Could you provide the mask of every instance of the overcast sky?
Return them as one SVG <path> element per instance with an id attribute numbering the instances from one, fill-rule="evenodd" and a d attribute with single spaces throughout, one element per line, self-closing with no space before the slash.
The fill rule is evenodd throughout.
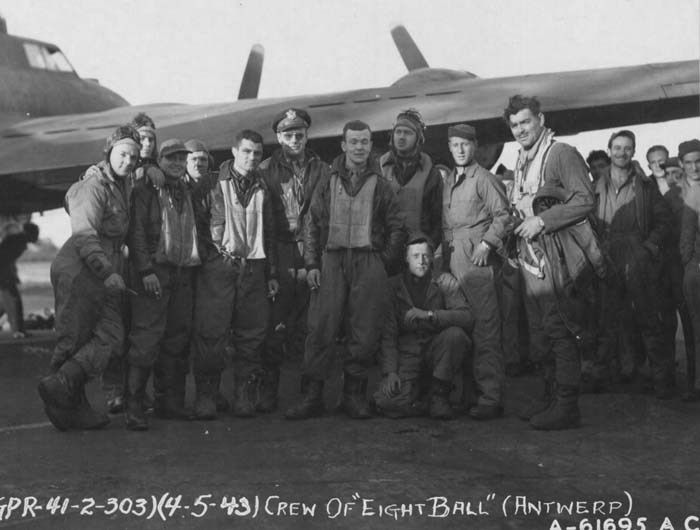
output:
<path id="1" fill-rule="evenodd" d="M 274 97 L 389 85 L 406 72 L 389 34 L 392 24 L 405 24 L 431 66 L 468 70 L 482 77 L 489 77 L 695 59 L 700 56 L 699 6 L 697 0 L 494 1 L 362 0 L 247 1 L 213 0 L 138 0 L 102 1 L 0 0 L 0 12 L 6 19 L 10 33 L 52 42 L 61 48 L 81 76 L 95 78 L 134 104 L 161 102 L 208 103 L 234 99 L 251 44 L 262 43 L 266 53 L 259 97 Z M 664 142 L 674 153 L 680 140 L 700 136 L 700 118 L 633 127 L 638 136 L 638 159 L 643 159 L 647 146 Z M 41 221 L 44 233 L 60 244 L 70 233 L 63 213 L 47 213 Z M 605 147 L 610 130 L 567 138 L 585 155 L 590 149 Z M 507 145 L 501 160 L 512 168 L 515 146 Z"/>

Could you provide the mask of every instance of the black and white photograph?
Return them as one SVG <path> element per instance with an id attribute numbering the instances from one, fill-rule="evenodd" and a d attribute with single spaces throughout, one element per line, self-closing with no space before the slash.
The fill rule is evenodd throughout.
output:
<path id="1" fill-rule="evenodd" d="M 0 489 L 0 528 L 64 529 L 341 529 L 700 530 L 700 95 L 700 2 L 696 0 L 433 0 L 199 0 L 0 1 Z"/>

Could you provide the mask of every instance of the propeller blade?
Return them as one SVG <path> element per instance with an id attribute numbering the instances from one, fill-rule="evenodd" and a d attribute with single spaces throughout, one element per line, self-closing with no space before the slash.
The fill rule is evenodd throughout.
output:
<path id="1" fill-rule="evenodd" d="M 412 37 L 402 24 L 391 29 L 391 35 L 404 63 L 409 71 L 411 71 L 422 68 L 430 67 Z"/>
<path id="2" fill-rule="evenodd" d="M 259 44 L 255 44 L 251 49 L 243 76 L 239 90 L 238 99 L 257 99 L 262 72 L 264 57 L 264 48 Z"/>

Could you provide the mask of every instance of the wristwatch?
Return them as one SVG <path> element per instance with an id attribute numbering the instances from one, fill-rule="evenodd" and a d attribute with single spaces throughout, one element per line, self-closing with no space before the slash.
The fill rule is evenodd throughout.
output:
<path id="1" fill-rule="evenodd" d="M 430 323 L 434 323 L 435 321 L 435 315 L 433 311 L 431 310 L 429 311 L 428 312 L 428 320 Z"/>

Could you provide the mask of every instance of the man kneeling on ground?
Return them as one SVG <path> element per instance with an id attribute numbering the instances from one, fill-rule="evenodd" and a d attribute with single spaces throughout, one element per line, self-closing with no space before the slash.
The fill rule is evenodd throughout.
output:
<path id="1" fill-rule="evenodd" d="M 471 366 L 471 362 L 463 363 L 463 356 L 471 354 L 471 341 L 466 331 L 473 329 L 474 319 L 456 279 L 450 273 L 443 273 L 436 277 L 432 274 L 433 250 L 426 235 L 416 232 L 408 241 L 405 258 L 409 268 L 403 273 L 389 279 L 390 303 L 382 340 L 382 366 L 384 377 L 374 398 L 377 409 L 386 416 L 394 418 L 427 414 L 436 419 L 450 419 L 454 416 L 448 401 L 453 377 L 458 374 L 462 366 Z M 425 398 L 423 381 L 430 378 L 429 403 Z"/>

